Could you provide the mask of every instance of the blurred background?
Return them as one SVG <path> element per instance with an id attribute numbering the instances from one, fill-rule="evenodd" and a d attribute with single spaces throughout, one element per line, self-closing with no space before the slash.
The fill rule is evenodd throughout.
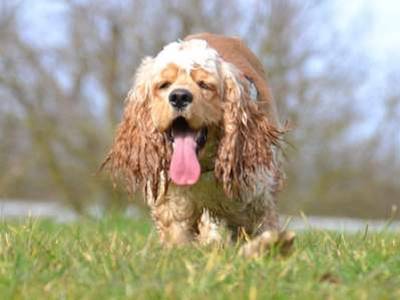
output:
<path id="1" fill-rule="evenodd" d="M 206 31 L 242 37 L 264 63 L 271 88 L 278 104 L 281 119 L 289 121 L 293 129 L 288 135 L 289 145 L 286 150 L 288 183 L 278 202 L 282 213 L 293 214 L 303 210 L 306 214 L 370 218 L 388 218 L 400 203 L 400 3 L 395 0 L 369 1 L 246 0 L 219 1 L 215 0 L 164 1 L 146 0 L 104 1 L 0 0 L 0 200 L 14 200 L 63 202 L 78 212 L 95 203 L 107 207 L 124 207 L 133 201 L 124 191 L 113 187 L 106 176 L 96 176 L 96 170 L 110 147 L 113 135 L 121 115 L 124 98 L 130 86 L 136 68 L 144 56 L 156 54 L 165 44 L 191 33 Z"/>

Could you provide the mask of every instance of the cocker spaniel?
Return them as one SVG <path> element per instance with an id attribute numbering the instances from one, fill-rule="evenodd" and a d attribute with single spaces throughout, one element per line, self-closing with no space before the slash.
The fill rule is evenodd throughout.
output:
<path id="1" fill-rule="evenodd" d="M 280 238 L 275 196 L 282 186 L 284 178 L 281 163 L 281 144 L 284 130 L 278 121 L 275 104 L 269 90 L 261 63 L 240 39 L 206 33 L 187 36 L 183 41 L 174 42 L 167 45 L 154 57 L 146 57 L 138 68 L 133 86 L 128 94 L 122 122 L 119 126 L 112 148 L 103 164 L 116 177 L 122 178 L 130 190 L 141 194 L 149 206 L 162 242 L 169 245 L 180 244 L 197 241 L 203 244 L 222 240 L 221 231 L 231 232 L 234 237 L 241 233 L 254 239 L 243 246 L 244 255 L 263 252 L 267 244 L 276 243 Z M 286 234 L 283 238 L 289 244 L 294 237 Z"/>

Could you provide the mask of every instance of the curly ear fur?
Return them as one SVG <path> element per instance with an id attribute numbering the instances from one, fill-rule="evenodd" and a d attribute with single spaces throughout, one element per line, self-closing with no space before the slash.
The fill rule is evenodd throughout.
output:
<path id="1" fill-rule="evenodd" d="M 161 180 L 164 171 L 168 169 L 170 154 L 171 150 L 165 136 L 161 133 L 157 131 L 152 122 L 150 115 L 150 107 L 151 90 L 149 72 L 152 62 L 152 58 L 148 58 L 143 61 L 136 74 L 135 84 L 128 94 L 124 110 L 123 118 L 117 130 L 116 135 L 111 149 L 100 169 L 106 168 L 110 171 L 114 179 L 121 178 L 126 184 L 129 191 L 134 192 L 140 187 L 145 194 L 159 195 L 159 189 L 165 189 L 166 180 Z"/>
<path id="2" fill-rule="evenodd" d="M 274 184 L 272 192 L 278 191 L 282 176 L 276 156 L 276 151 L 279 146 L 283 132 L 269 121 L 266 113 L 258 102 L 251 100 L 249 96 L 247 84 L 241 73 L 232 65 L 227 63 L 223 66 L 224 80 L 224 105 L 223 128 L 224 132 L 220 144 L 217 155 L 215 167 L 215 175 L 218 181 L 222 182 L 225 193 L 229 196 L 238 196 L 249 189 L 256 187 L 256 180 L 263 180 L 262 175 L 266 173 L 273 176 Z"/>

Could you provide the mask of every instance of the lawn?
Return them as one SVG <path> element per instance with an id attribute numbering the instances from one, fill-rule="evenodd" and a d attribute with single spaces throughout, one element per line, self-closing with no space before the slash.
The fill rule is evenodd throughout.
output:
<path id="1" fill-rule="evenodd" d="M 351 235 L 333 232 L 311 231 L 299 233 L 291 254 L 284 257 L 273 251 L 270 255 L 257 259 L 245 259 L 239 256 L 235 245 L 224 248 L 191 246 L 177 249 L 166 249 L 161 247 L 148 220 L 133 220 L 126 217 L 114 216 L 99 220 L 86 219 L 66 224 L 61 224 L 47 220 L 1 221 L 0 228 L 0 299 L 7 299 L 214 299 L 400 299 L 400 234 L 386 232 L 372 233 L 367 231 Z"/>

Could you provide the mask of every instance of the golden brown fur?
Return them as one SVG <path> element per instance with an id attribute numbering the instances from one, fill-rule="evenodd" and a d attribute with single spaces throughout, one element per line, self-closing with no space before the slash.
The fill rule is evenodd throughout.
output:
<path id="1" fill-rule="evenodd" d="M 275 197 L 282 184 L 283 178 L 280 161 L 280 145 L 283 131 L 279 126 L 274 104 L 261 65 L 255 56 L 239 39 L 207 34 L 188 36 L 187 41 L 175 43 L 169 48 L 165 48 L 158 57 L 145 59 L 137 71 L 135 83 L 127 98 L 123 119 L 119 127 L 111 150 L 103 164 L 115 176 L 123 179 L 130 190 L 141 192 L 151 209 L 152 216 L 159 231 L 161 240 L 167 244 L 180 244 L 196 240 L 205 243 L 220 239 L 220 229 L 229 228 L 234 235 L 241 227 L 249 234 L 258 234 L 268 229 L 278 229 Z M 202 175 L 196 184 L 189 186 L 180 186 L 171 182 L 168 170 L 173 150 L 166 133 L 177 116 L 184 118 L 194 131 L 207 126 L 209 132 L 208 140 L 198 155 L 202 170 Z M 193 102 L 183 111 L 175 111 L 167 100 L 170 92 L 178 88 L 183 88 L 193 93 Z M 188 69 L 185 60 L 171 54 L 167 51 L 178 51 L 199 61 Z M 257 89 L 258 99 L 251 99 L 250 92 L 253 82 Z M 206 41 L 206 49 L 202 50 L 203 45 L 193 41 Z"/>
<path id="2" fill-rule="evenodd" d="M 170 124 L 176 113 L 165 99 L 172 90 L 178 88 L 185 88 L 191 91 L 194 95 L 193 101 L 189 108 L 182 114 L 193 128 L 199 128 L 204 125 L 211 125 L 221 119 L 222 115 L 222 108 L 219 104 L 220 98 L 218 87 L 218 79 L 208 72 L 201 69 L 197 69 L 193 70 L 188 74 L 179 69 L 175 64 L 170 64 L 154 79 L 155 83 L 153 87 L 153 99 L 151 103 L 152 109 L 152 118 L 155 126 L 160 132 L 165 131 Z M 207 82 L 209 89 L 202 89 L 195 83 L 201 81 Z M 168 87 L 160 89 L 160 85 L 166 82 L 172 82 Z"/>
<path id="3" fill-rule="evenodd" d="M 209 33 L 192 34 L 185 38 L 185 40 L 198 39 L 202 39 L 207 41 L 209 45 L 217 50 L 224 60 L 233 64 L 246 76 L 252 80 L 257 87 L 259 94 L 259 102 L 266 114 L 269 121 L 276 125 L 279 123 L 275 103 L 273 100 L 269 87 L 266 83 L 266 77 L 264 69 L 262 65 L 258 59 L 242 40 L 236 37 L 223 36 Z"/>

